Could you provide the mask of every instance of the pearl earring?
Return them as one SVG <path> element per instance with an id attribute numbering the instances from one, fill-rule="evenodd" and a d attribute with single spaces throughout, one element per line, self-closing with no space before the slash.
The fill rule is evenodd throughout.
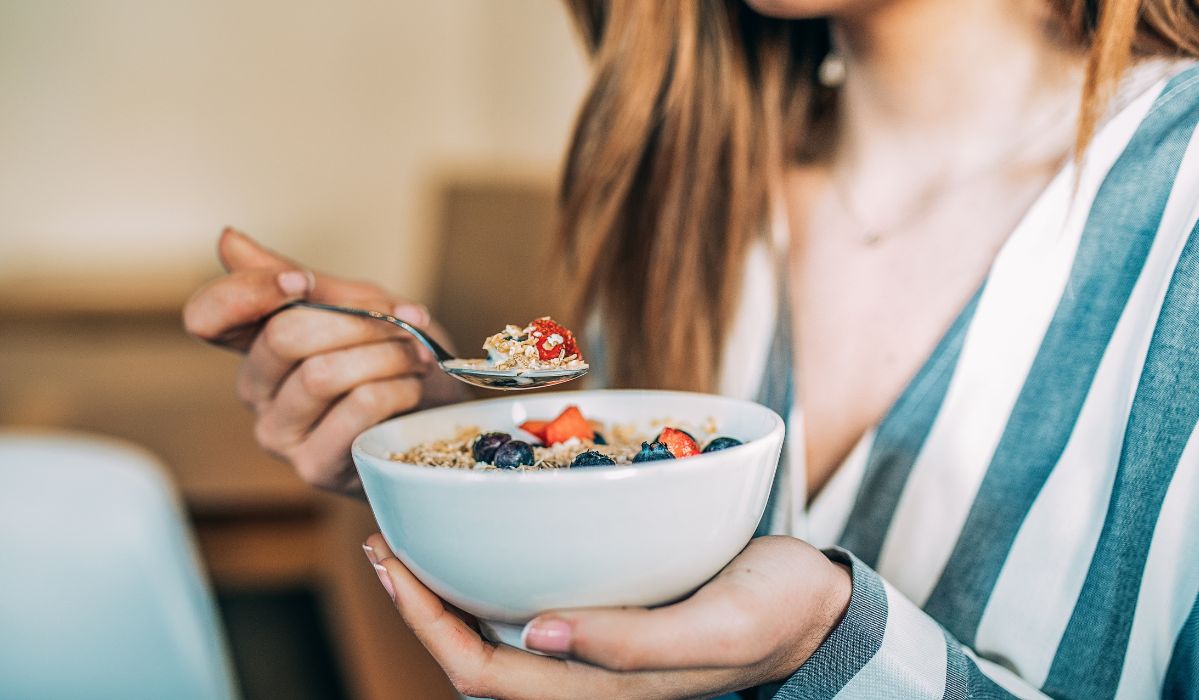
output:
<path id="1" fill-rule="evenodd" d="M 846 63 L 842 56 L 834 50 L 830 50 L 826 55 L 818 68 L 817 77 L 820 84 L 826 87 L 834 88 L 841 86 L 844 82 L 846 75 Z"/>

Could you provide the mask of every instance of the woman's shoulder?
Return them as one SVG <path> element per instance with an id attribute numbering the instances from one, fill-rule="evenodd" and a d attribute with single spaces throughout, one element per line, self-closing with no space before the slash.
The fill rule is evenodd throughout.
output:
<path id="1" fill-rule="evenodd" d="M 1068 290 L 1097 289 L 1116 290 L 1104 301 L 1124 328 L 1142 339 L 1136 343 L 1118 344 L 1145 362 L 1144 373 L 1138 367 L 1135 374 L 1147 377 L 1156 361 L 1173 374 L 1181 360 L 1169 359 L 1165 349 L 1184 335 L 1190 348 L 1199 343 L 1199 235 L 1196 231 L 1199 210 L 1199 64 L 1194 61 L 1150 61 L 1137 66 L 1126 78 L 1109 114 L 1074 171 L 1074 189 L 1067 184 L 1053 190 L 1069 200 L 1070 230 L 1082 230 L 1073 264 L 1074 277 L 1105 281 L 1100 286 L 1069 284 Z M 1098 300 L 1083 306 L 1092 310 Z"/>
<path id="2" fill-rule="evenodd" d="M 1199 114 L 1199 61 L 1192 59 L 1178 60 L 1150 59 L 1135 64 L 1122 79 L 1107 104 L 1106 111 L 1084 153 L 1084 175 L 1086 166 L 1093 167 L 1118 154 L 1122 160 L 1151 157 L 1159 147 L 1186 147 L 1194 131 L 1196 118 Z"/>
<path id="3" fill-rule="evenodd" d="M 1142 236 L 1179 249 L 1194 227 L 1199 207 L 1199 63 L 1195 60 L 1153 60 L 1137 65 L 1124 80 L 1108 114 L 1080 161 L 1075 194 L 1091 192 L 1075 201 L 1074 206 L 1085 207 L 1089 225 L 1109 228 L 1111 232 Z"/>
<path id="4" fill-rule="evenodd" d="M 1154 464 L 1176 464 L 1182 456 L 1182 448 L 1199 424 L 1199 356 L 1192 351 L 1199 342 L 1199 62 L 1180 61 L 1156 66 L 1161 75 L 1114 118 L 1129 120 L 1130 134 L 1106 176 L 1088 216 L 1095 226 L 1109 229 L 1115 239 L 1120 237 L 1143 250 L 1141 265 L 1129 266 L 1135 286 L 1125 315 L 1144 319 L 1148 343 L 1139 346 L 1140 367 L 1125 440 L 1125 449 Z M 1126 257 L 1107 261 L 1116 268 L 1129 264 Z"/>
<path id="5" fill-rule="evenodd" d="M 1168 58 L 1154 57 L 1140 60 L 1129 67 L 1121 79 L 1108 103 L 1106 119 L 1113 117 L 1137 100 L 1148 95 L 1152 98 L 1161 96 L 1172 81 L 1175 88 L 1197 74 L 1193 71 L 1199 64 L 1199 60 L 1188 58 Z M 1182 75 L 1182 80 L 1174 81 Z"/>

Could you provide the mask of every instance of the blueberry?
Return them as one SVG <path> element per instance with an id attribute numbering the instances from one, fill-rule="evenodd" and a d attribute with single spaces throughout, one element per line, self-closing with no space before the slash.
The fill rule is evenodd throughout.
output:
<path id="1" fill-rule="evenodd" d="M 718 451 L 741 445 L 741 441 L 734 438 L 726 437 L 717 437 L 712 440 L 703 448 L 702 452 L 706 453 Z"/>
<path id="2" fill-rule="evenodd" d="M 606 445 L 608 444 L 606 440 L 602 434 L 596 431 L 593 438 L 592 442 L 596 445 Z"/>
<path id="3" fill-rule="evenodd" d="M 534 454 L 532 446 L 524 441 L 516 440 L 509 440 L 498 447 L 494 454 L 493 463 L 497 468 L 506 469 L 511 469 L 521 466 L 532 466 L 535 462 Z"/>
<path id="4" fill-rule="evenodd" d="M 614 460 L 600 452 L 593 450 L 588 450 L 577 455 L 570 464 L 570 468 L 602 466 L 611 466 L 615 464 Z"/>
<path id="5" fill-rule="evenodd" d="M 499 447 L 511 440 L 510 434 L 499 432 L 480 434 L 471 445 L 472 455 L 477 462 L 488 463 L 492 463 L 496 452 Z"/>
<path id="6" fill-rule="evenodd" d="M 670 459 L 674 459 L 673 455 L 665 444 L 655 441 L 653 443 L 643 442 L 640 450 L 631 461 L 637 463 L 660 460 Z"/>

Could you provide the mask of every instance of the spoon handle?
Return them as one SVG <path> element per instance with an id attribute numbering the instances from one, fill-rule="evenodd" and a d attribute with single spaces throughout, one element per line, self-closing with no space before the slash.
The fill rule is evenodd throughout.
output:
<path id="1" fill-rule="evenodd" d="M 432 352 L 438 362 L 442 363 L 455 358 L 429 335 L 418 328 L 394 316 L 375 311 L 301 300 L 288 303 L 279 309 L 281 311 L 288 308 L 299 307 L 315 309 L 374 319 L 390 323 L 401 328 L 412 335 L 423 345 Z"/>

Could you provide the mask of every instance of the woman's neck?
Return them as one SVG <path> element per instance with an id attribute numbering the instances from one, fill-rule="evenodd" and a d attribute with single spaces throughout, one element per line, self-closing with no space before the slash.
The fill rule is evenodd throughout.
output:
<path id="1" fill-rule="evenodd" d="M 1054 44 L 1045 25 L 1044 0 L 892 0 L 858 14 L 834 19 L 835 43 L 846 64 L 846 79 L 842 90 L 837 159 L 863 165 L 863 161 L 920 159 L 941 164 L 940 170 L 960 174 L 1000 161 L 1014 145 L 1035 153 L 1068 145 L 1081 83 L 1083 57 Z"/>

